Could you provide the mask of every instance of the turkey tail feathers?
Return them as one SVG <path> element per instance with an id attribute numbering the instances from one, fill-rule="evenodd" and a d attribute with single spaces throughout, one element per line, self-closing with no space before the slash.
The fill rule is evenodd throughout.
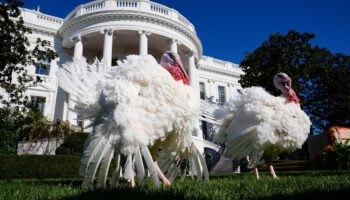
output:
<path id="1" fill-rule="evenodd" d="M 169 180 L 173 181 L 177 176 L 181 176 L 182 179 L 186 176 L 188 171 L 190 170 L 190 175 L 197 177 L 197 181 L 209 181 L 209 174 L 207 166 L 205 161 L 202 155 L 198 149 L 193 145 L 185 149 L 187 150 L 183 152 L 163 153 L 158 156 L 157 163 L 161 170 Z"/>
<path id="2" fill-rule="evenodd" d="M 159 183 L 158 175 L 154 167 L 153 161 L 150 153 L 148 149 L 145 145 L 141 145 L 140 149 L 141 151 L 141 153 L 144 159 L 149 172 L 155 186 L 158 187 L 160 186 L 160 181 Z"/>
<path id="3" fill-rule="evenodd" d="M 98 179 L 97 180 L 97 188 L 106 188 L 106 182 L 110 166 L 110 164 L 114 155 L 114 153 L 115 149 L 110 147 L 107 151 L 106 154 L 105 158 L 102 159 L 102 162 L 99 170 L 100 170 Z"/>
<path id="4" fill-rule="evenodd" d="M 196 147 L 194 147 L 195 151 L 195 154 L 199 161 L 199 162 L 201 169 L 201 174 L 199 175 L 203 176 L 205 182 L 209 181 L 209 174 L 207 166 L 205 161 L 203 157 L 199 151 Z M 197 176 L 199 176 L 198 173 Z"/>
<path id="5" fill-rule="evenodd" d="M 99 149 L 96 154 L 91 155 L 89 161 L 86 166 L 86 173 L 87 173 L 83 182 L 83 187 L 86 188 L 90 186 L 91 187 L 95 177 L 97 171 L 103 159 L 106 159 L 106 162 L 108 162 L 106 158 L 106 153 L 110 151 L 114 151 L 112 149 L 112 145 L 110 144 L 108 140 L 107 141 L 106 143 L 99 143 L 102 145 Z M 102 171 L 100 168 L 100 173 L 102 173 L 103 174 L 99 177 L 104 177 L 104 173 L 108 173 L 108 169 L 103 169 L 102 167 Z M 100 186 L 104 185 L 106 183 L 100 183 L 103 181 L 98 181 Z"/>
<path id="6" fill-rule="evenodd" d="M 208 102 L 209 101 L 203 100 L 201 98 L 200 105 L 200 111 L 201 113 L 200 120 L 205 121 L 212 124 L 219 125 L 220 125 L 220 122 L 215 118 L 214 114 L 217 109 L 219 109 L 219 108 L 216 104 Z"/>
<path id="7" fill-rule="evenodd" d="M 192 163 L 193 171 L 196 176 L 198 181 L 202 181 L 204 178 L 204 181 L 208 181 L 209 179 L 209 175 L 206 164 L 201 154 L 196 147 L 193 147 L 192 150 L 193 150 Z"/>
<path id="8" fill-rule="evenodd" d="M 116 163 L 116 167 L 112 173 L 112 176 L 110 182 L 110 187 L 116 187 L 118 183 L 119 178 L 121 169 L 120 166 L 120 158 L 121 160 L 120 156 L 121 158 L 120 154 L 116 153 L 115 157 Z"/>
<path id="9" fill-rule="evenodd" d="M 144 185 L 145 183 L 145 169 L 143 164 L 142 157 L 140 151 L 140 150 L 138 147 L 135 152 L 135 163 L 137 175 L 141 185 Z"/>
<path id="10" fill-rule="evenodd" d="M 83 183 L 83 188 L 92 188 L 95 178 L 97 172 L 98 170 L 98 176 L 96 179 L 97 184 L 96 185 L 97 188 L 106 188 L 107 179 L 110 166 L 111 162 L 114 157 L 115 150 L 107 139 L 108 143 L 104 145 L 99 145 L 99 148 L 94 148 L 94 153 L 89 156 L 87 162 L 81 165 L 81 172 L 85 172 L 81 175 L 85 176 Z M 154 184 L 158 188 L 160 184 L 156 170 L 155 170 L 151 155 L 148 149 L 145 145 L 141 145 L 140 147 L 135 149 L 135 154 L 131 154 L 127 156 L 126 162 L 124 166 L 124 170 L 123 177 L 128 180 L 132 179 L 134 176 L 133 164 L 135 163 L 136 169 L 136 174 L 138 178 L 141 185 L 145 184 L 145 168 L 143 163 L 143 159 L 147 168 Z M 110 181 L 110 186 L 115 187 L 118 183 L 118 178 L 120 174 L 120 155 L 118 154 L 115 156 L 117 164 L 115 169 L 112 173 L 112 177 Z M 103 141 L 98 144 L 104 144 Z M 132 159 L 134 155 L 135 160 Z"/>

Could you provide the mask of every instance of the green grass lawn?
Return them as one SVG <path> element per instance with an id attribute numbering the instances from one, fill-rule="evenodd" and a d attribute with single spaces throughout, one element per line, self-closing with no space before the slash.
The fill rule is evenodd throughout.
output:
<path id="1" fill-rule="evenodd" d="M 121 184 L 118 188 L 109 190 L 84 190 L 80 188 L 81 183 L 81 179 L 69 179 L 11 180 L 0 180 L 0 199 L 4 199 L 8 200 L 15 199 L 92 199 L 100 200 L 111 199 L 164 199 L 169 200 L 174 199 L 178 200 L 185 199 L 265 199 L 331 199 L 350 199 L 350 171 L 299 171 L 297 172 L 287 172 L 279 173 L 279 179 L 275 180 L 265 173 L 261 173 L 261 180 L 256 180 L 251 173 L 235 174 L 225 174 L 211 175 L 210 182 L 198 182 L 189 177 L 182 181 L 176 181 L 169 187 L 153 188 L 149 181 L 144 187 L 129 188 L 125 185 Z"/>

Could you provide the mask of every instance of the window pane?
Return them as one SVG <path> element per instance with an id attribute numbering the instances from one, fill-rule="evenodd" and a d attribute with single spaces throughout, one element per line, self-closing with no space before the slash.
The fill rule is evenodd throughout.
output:
<path id="1" fill-rule="evenodd" d="M 219 103 L 219 105 L 223 105 L 226 101 L 225 87 L 223 86 L 218 86 Z"/>
<path id="2" fill-rule="evenodd" d="M 208 137 L 207 134 L 208 136 L 207 122 L 205 121 L 201 121 L 202 129 L 202 131 L 204 139 L 206 139 L 207 141 Z"/>
<path id="3" fill-rule="evenodd" d="M 204 101 L 205 97 L 205 87 L 204 82 L 200 82 L 199 84 L 200 88 L 200 99 L 203 99 Z"/>
<path id="4" fill-rule="evenodd" d="M 39 64 L 36 66 L 35 73 L 39 75 L 46 75 L 48 76 L 50 72 L 50 64 L 48 62 L 44 61 L 39 61 Z"/>
<path id="5" fill-rule="evenodd" d="M 46 99 L 45 97 L 35 96 L 31 96 L 31 101 L 33 108 L 38 110 L 43 113 L 44 113 Z"/>

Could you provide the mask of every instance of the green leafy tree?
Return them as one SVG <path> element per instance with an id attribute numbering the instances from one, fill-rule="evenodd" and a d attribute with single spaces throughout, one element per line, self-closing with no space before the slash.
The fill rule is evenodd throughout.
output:
<path id="1" fill-rule="evenodd" d="M 31 33 L 30 28 L 26 27 L 23 20 L 20 16 L 20 11 L 19 7 L 24 4 L 24 0 L 1 0 L 0 3 L 0 91 L 0 106 L 1 104 L 0 113 L 0 148 L 4 147 L 8 149 L 14 148 L 13 146 L 14 142 L 13 140 L 18 137 L 18 129 L 23 121 L 29 104 L 28 99 L 25 94 L 27 88 L 36 84 L 41 81 L 40 78 L 35 78 L 28 74 L 27 67 L 30 65 L 37 65 L 39 61 L 44 60 L 49 62 L 57 57 L 57 55 L 49 46 L 49 42 L 38 39 L 34 49 L 30 49 L 30 44 L 28 40 L 27 35 Z"/>
<path id="2" fill-rule="evenodd" d="M 350 68 L 349 61 L 350 57 L 342 54 L 333 54 L 327 49 L 312 45 L 310 41 L 316 37 L 311 33 L 301 33 L 291 30 L 285 35 L 278 33 L 273 34 L 258 48 L 252 53 L 248 54 L 240 64 L 244 73 L 239 81 L 242 87 L 259 86 L 263 87 L 272 94 L 279 95 L 279 92 L 275 88 L 272 81 L 274 76 L 277 72 L 284 72 L 290 75 L 293 80 L 293 87 L 302 100 L 302 107 L 309 115 L 313 124 L 313 131 L 320 133 L 324 133 L 329 126 L 336 125 L 350 126 L 349 113 L 350 84 L 347 84 L 349 80 L 348 72 Z"/>
<path id="3" fill-rule="evenodd" d="M 310 40 L 316 36 L 310 33 L 299 33 L 295 31 L 289 31 L 286 36 L 279 33 L 272 34 L 267 41 L 266 41 L 251 54 L 247 54 L 243 61 L 239 64 L 244 73 L 238 82 L 243 86 L 241 87 L 259 86 L 263 87 L 274 95 L 279 95 L 278 91 L 274 86 L 272 80 L 274 76 L 277 72 L 284 72 L 294 78 L 293 86 L 295 90 L 299 91 L 302 86 L 301 86 L 295 77 L 301 77 L 308 65 L 307 61 L 310 56 L 310 51 L 312 47 Z"/>
<path id="4" fill-rule="evenodd" d="M 344 126 L 350 126 L 350 83 L 349 85 L 350 78 L 348 75 L 350 72 L 350 57 L 339 53 L 334 55 L 328 51 L 323 49 L 315 49 L 316 58 L 315 62 L 310 69 L 310 73 L 308 87 L 305 87 L 305 107 L 314 119 L 314 123 L 318 124 L 323 130 L 328 128 L 333 125 Z"/>

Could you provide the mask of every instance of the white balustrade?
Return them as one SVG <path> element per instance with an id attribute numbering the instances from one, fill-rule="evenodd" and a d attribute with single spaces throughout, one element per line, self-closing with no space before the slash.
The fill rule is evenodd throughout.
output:
<path id="1" fill-rule="evenodd" d="M 47 23 L 52 24 L 59 25 L 63 24 L 63 20 L 57 18 L 41 15 L 40 15 L 38 13 L 37 17 L 38 21 L 42 24 L 43 23 Z"/>
<path id="2" fill-rule="evenodd" d="M 155 12 L 157 12 L 164 15 L 168 15 L 168 14 L 170 10 L 170 9 L 164 6 L 162 6 L 158 4 L 151 4 L 150 7 L 151 10 Z"/>
<path id="3" fill-rule="evenodd" d="M 171 19 L 178 22 L 193 32 L 195 31 L 194 26 L 183 16 L 175 10 L 157 3 L 149 1 L 143 0 L 104 0 L 106 1 L 101 1 L 84 4 L 74 10 L 66 17 L 66 21 L 72 18 L 84 15 L 89 13 L 105 11 L 109 10 L 124 10 L 137 11 L 141 12 L 150 13 Z"/>
<path id="4" fill-rule="evenodd" d="M 60 28 L 64 22 L 64 20 L 60 18 L 44 14 L 36 10 L 31 10 L 24 8 L 20 8 L 21 12 L 21 16 L 25 22 L 39 25 L 40 26 L 54 30 L 56 30 Z"/>
<path id="5" fill-rule="evenodd" d="M 83 7 L 84 11 L 84 13 L 87 13 L 92 11 L 101 10 L 105 8 L 105 2 L 93 2 L 88 4 L 86 4 L 88 5 Z"/>
<path id="6" fill-rule="evenodd" d="M 139 5 L 139 2 L 133 1 L 117 1 L 116 3 L 116 7 L 125 7 L 129 8 L 130 7 L 135 8 L 139 7 L 140 3 Z"/>
<path id="7" fill-rule="evenodd" d="M 178 21 L 179 21 L 187 25 L 191 25 L 191 24 L 186 18 L 181 15 L 178 15 Z"/>

